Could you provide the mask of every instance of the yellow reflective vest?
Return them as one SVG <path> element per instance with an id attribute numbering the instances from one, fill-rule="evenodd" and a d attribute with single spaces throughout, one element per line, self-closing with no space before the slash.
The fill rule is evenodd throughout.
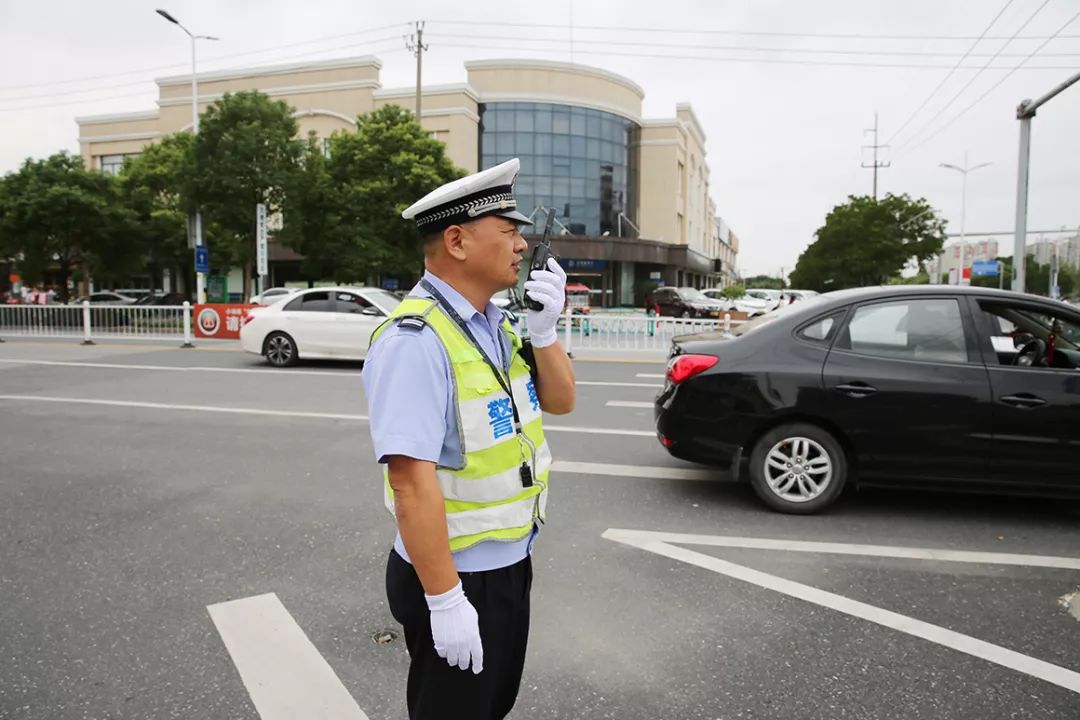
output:
<path id="1" fill-rule="evenodd" d="M 502 329 L 510 337 L 512 358 L 509 373 L 509 384 L 519 413 L 522 431 L 516 433 L 511 401 L 482 355 L 434 299 L 408 297 L 392 312 L 389 319 L 372 334 L 372 345 L 388 325 L 399 322 L 425 323 L 433 329 L 445 349 L 451 367 L 461 449 L 465 463 L 460 467 L 437 467 L 436 473 L 444 499 L 451 552 L 456 552 L 485 541 L 517 542 L 529 535 L 535 522 L 544 520 L 552 455 L 544 436 L 539 402 L 527 364 L 518 352 L 523 343 L 504 318 Z M 384 479 L 386 508 L 394 514 L 394 497 L 387 470 Z M 521 464 L 529 465 L 534 484 L 523 486 Z"/>

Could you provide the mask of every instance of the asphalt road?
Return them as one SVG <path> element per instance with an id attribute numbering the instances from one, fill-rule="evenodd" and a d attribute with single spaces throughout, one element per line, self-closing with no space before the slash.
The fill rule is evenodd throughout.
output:
<path id="1" fill-rule="evenodd" d="M 534 620 L 525 680 L 513 718 L 726 719 L 1080 718 L 1080 613 L 1059 600 L 1080 587 L 1080 503 L 878 491 L 850 493 L 827 515 L 802 519 L 765 511 L 745 486 L 668 457 L 651 434 L 651 401 L 662 364 L 578 363 L 579 408 L 572 416 L 548 419 L 556 460 L 575 464 L 555 474 L 548 521 L 535 550 Z M 316 364 L 279 372 L 229 348 L 186 350 L 156 346 L 8 340 L 0 355 L 0 718 L 55 720 L 71 718 L 260 718 L 242 673 L 255 667 L 235 658 L 207 607 L 272 592 L 370 720 L 404 718 L 405 649 L 400 641 L 378 645 L 371 636 L 396 626 L 386 606 L 382 577 L 394 528 L 382 507 L 380 470 L 374 465 L 358 365 Z M 611 529 L 784 541 L 772 549 L 732 547 L 740 542 L 697 538 L 621 543 Z M 971 562 L 918 557 L 927 548 L 990 553 Z M 326 717 L 311 707 L 294 711 L 296 718 Z M 791 540 L 841 544 L 800 549 Z M 889 546 L 895 557 L 851 544 Z M 1039 557 L 1016 560 L 1002 565 L 1005 553 Z"/>

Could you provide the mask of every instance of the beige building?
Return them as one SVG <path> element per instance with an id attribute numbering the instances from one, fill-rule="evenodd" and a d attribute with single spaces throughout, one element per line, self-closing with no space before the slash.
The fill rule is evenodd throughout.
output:
<path id="1" fill-rule="evenodd" d="M 448 156 L 470 173 L 516 156 L 523 160 L 516 193 L 525 213 L 556 207 L 559 234 L 553 242 L 573 280 L 593 289 L 593 305 L 640 305 L 649 289 L 659 284 L 715 286 L 736 261 L 737 248 L 717 230 L 702 126 L 689 104 L 678 104 L 672 117 L 653 120 L 642 116 L 643 89 L 631 80 L 604 70 L 573 64 L 531 60 L 484 60 L 465 63 L 466 83 L 426 86 L 423 90 L 421 124 L 446 145 Z M 321 137 L 355 128 L 355 117 L 391 103 L 415 110 L 415 88 L 383 89 L 379 81 L 380 61 L 371 56 L 198 74 L 199 111 L 229 92 L 256 89 L 294 108 L 302 136 L 313 130 Z M 88 167 L 116 173 L 126 158 L 163 135 L 191 128 L 191 76 L 159 78 L 158 109 L 144 112 L 78 118 L 80 148 Z M 287 248 L 271 246 L 271 284 L 301 281 L 298 257 Z"/>
<path id="2" fill-rule="evenodd" d="M 985 240 L 969 241 L 963 243 L 955 242 L 944 247 L 942 254 L 926 263 L 926 268 L 932 282 L 935 276 L 939 278 L 946 275 L 956 280 L 958 285 L 963 278 L 962 268 L 970 268 L 974 262 L 985 262 L 993 260 L 999 257 L 999 243 L 995 238 Z"/>

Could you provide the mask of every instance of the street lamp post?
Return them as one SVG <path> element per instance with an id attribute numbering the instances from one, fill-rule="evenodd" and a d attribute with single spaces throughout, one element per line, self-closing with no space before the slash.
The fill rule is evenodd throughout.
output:
<path id="1" fill-rule="evenodd" d="M 1029 99 L 1021 102 L 1017 109 L 1017 118 L 1020 122 L 1020 133 L 1015 231 L 1014 240 L 1013 283 L 1012 290 L 1018 292 L 1025 292 L 1026 276 L 1026 240 L 1031 121 L 1040 107 L 1066 89 L 1080 80 L 1080 73 L 1077 73 L 1035 101 Z"/>
<path id="2" fill-rule="evenodd" d="M 939 163 L 940 167 L 960 172 L 963 176 L 962 189 L 961 228 L 961 259 L 959 273 L 958 284 L 963 284 L 963 272 L 966 262 L 967 245 L 966 244 L 966 199 L 967 175 L 971 172 L 993 164 L 989 162 L 973 166 L 968 166 L 968 154 L 965 150 L 964 157 L 964 166 L 960 167 L 947 163 Z"/>
<path id="3" fill-rule="evenodd" d="M 219 38 L 213 36 L 193 34 L 168 12 L 162 9 L 157 9 L 156 12 L 166 20 L 182 29 L 189 37 L 191 41 L 192 72 L 191 79 L 192 129 L 194 135 L 198 136 L 199 126 L 198 99 L 198 90 L 196 68 L 196 41 L 200 39 L 209 40 L 218 40 Z M 206 302 L 205 288 L 206 280 L 205 274 L 201 272 L 196 272 L 196 301 L 201 304 Z M 196 210 L 194 224 L 195 243 L 197 247 L 203 245 L 201 214 Z"/>

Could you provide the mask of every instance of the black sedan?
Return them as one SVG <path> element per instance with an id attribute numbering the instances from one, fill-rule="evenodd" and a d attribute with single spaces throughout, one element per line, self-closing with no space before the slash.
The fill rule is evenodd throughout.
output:
<path id="1" fill-rule="evenodd" d="M 733 337 L 711 334 L 675 338 L 669 359 L 666 382 L 654 405 L 658 436 L 672 456 L 731 469 L 736 477 L 747 477 L 758 496 L 770 507 L 787 513 L 814 513 L 832 504 L 847 484 L 1061 496 L 1080 496 L 1080 310 L 1045 298 L 987 289 L 945 286 L 898 286 L 839 291 L 809 299 L 739 326 Z"/>

